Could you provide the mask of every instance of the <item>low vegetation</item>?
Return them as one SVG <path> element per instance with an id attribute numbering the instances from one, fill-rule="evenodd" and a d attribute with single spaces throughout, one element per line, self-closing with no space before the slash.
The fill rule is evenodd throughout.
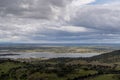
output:
<path id="1" fill-rule="evenodd" d="M 89 58 L 62 58 L 48 59 L 44 60 L 38 59 L 33 59 L 27 60 L 28 59 L 19 60 L 21 59 L 16 60 L 4 59 L 0 59 L 0 80 L 120 80 L 120 62 L 119 64 L 120 58 L 119 59 L 120 53 L 120 51 L 118 50 L 119 51 L 115 51 L 108 53 L 93 57 Z M 116 59 L 117 57 L 117 61 Z"/>

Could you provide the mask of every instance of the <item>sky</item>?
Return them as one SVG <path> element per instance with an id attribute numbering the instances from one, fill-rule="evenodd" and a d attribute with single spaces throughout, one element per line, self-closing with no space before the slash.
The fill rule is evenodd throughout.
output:
<path id="1" fill-rule="evenodd" d="M 120 0 L 0 0 L 0 43 L 6 42 L 25 43 L 120 43 Z"/>

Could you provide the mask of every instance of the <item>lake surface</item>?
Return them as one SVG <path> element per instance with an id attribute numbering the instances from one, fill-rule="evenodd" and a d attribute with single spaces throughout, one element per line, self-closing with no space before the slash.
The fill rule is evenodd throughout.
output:
<path id="1" fill-rule="evenodd" d="M 85 57 L 90 57 L 98 55 L 100 55 L 100 53 L 56 53 L 42 52 L 30 52 L 32 53 L 24 52 L 16 52 L 18 53 L 13 52 L 11 53 L 0 53 L 0 58 L 15 58 L 13 59 L 22 58 L 58 58 L 63 57 L 68 58 L 66 57 L 72 58 Z"/>

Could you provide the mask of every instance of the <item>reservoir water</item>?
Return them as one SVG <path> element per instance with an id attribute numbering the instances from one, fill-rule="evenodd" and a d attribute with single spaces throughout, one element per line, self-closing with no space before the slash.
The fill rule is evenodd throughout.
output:
<path id="1" fill-rule="evenodd" d="M 43 52 L 29 52 L 31 53 L 25 52 L 19 52 L 15 53 L 17 52 L 14 52 L 10 53 L 0 53 L 0 58 L 11 58 L 15 59 L 20 58 L 58 58 L 63 57 L 68 58 L 66 57 L 72 58 L 85 57 L 90 57 L 98 55 L 100 55 L 100 53 L 57 53 Z"/>

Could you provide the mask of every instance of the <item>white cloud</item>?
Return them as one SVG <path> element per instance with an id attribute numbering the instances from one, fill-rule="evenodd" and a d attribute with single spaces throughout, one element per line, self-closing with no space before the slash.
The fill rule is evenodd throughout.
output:
<path id="1" fill-rule="evenodd" d="M 71 26 L 62 26 L 60 27 L 50 27 L 50 29 L 58 30 L 62 31 L 75 33 L 82 32 L 88 32 L 90 30 L 84 27 Z"/>
<path id="2" fill-rule="evenodd" d="M 73 21 L 73 25 L 83 26 L 86 27 L 93 28 L 101 30 L 114 30 L 112 31 L 116 30 L 120 30 L 119 28 L 120 24 L 119 26 L 120 20 L 120 5 L 112 5 L 108 4 L 110 5 L 93 5 L 95 6 L 91 5 L 85 6 L 84 8 L 80 8 L 80 12 L 79 10 L 76 14 L 77 15 L 72 18 L 71 19 L 71 24 Z"/>
<path id="3" fill-rule="evenodd" d="M 0 41 L 13 41 L 20 42 L 18 41 L 25 42 L 23 41 L 30 42 L 49 42 L 53 41 L 58 42 L 56 41 L 63 42 L 73 42 L 71 41 L 77 42 L 81 41 L 82 42 L 92 41 L 93 43 L 94 41 L 98 42 L 101 40 L 103 41 L 107 39 L 113 41 L 112 37 L 114 40 L 119 41 L 120 29 L 120 10 L 119 6 L 120 2 L 116 3 L 117 2 L 112 3 L 98 4 L 95 5 L 89 4 L 95 2 L 95 0 L 0 0 Z"/>

